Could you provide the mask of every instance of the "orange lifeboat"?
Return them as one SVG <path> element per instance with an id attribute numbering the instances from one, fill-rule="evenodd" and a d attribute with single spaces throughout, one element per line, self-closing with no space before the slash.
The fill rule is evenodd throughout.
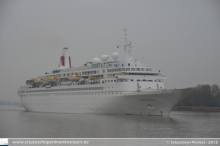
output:
<path id="1" fill-rule="evenodd" d="M 50 82 L 58 82 L 58 78 L 56 77 L 49 77 L 45 79 L 47 80 L 45 81 Z"/>
<path id="2" fill-rule="evenodd" d="M 35 78 L 34 81 L 34 83 L 43 83 L 44 81 L 44 79 L 42 78 Z"/>
<path id="3" fill-rule="evenodd" d="M 90 80 L 95 80 L 95 77 L 91 77 Z"/>
<path id="4" fill-rule="evenodd" d="M 72 75 L 72 74 L 68 76 L 69 81 L 70 80 L 77 81 L 81 78 L 80 77 L 79 75 Z"/>

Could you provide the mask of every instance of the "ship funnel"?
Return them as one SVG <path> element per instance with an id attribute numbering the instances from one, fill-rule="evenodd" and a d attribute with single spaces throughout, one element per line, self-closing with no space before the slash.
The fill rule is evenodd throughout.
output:
<path id="1" fill-rule="evenodd" d="M 72 68 L 71 67 L 71 57 L 69 56 L 70 57 L 65 57 L 66 52 L 68 49 L 66 46 L 64 49 L 63 47 L 62 56 L 60 58 L 59 66 L 58 67 Z"/>

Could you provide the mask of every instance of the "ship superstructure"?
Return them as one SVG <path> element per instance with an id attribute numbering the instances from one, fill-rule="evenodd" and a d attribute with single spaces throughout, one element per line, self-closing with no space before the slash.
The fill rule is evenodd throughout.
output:
<path id="1" fill-rule="evenodd" d="M 24 108 L 29 111 L 44 112 L 80 113 L 90 113 L 113 114 L 129 114 L 152 115 L 168 115 L 170 112 L 172 107 L 188 94 L 192 90 L 186 89 L 180 89 L 166 90 L 164 86 L 165 75 L 162 75 L 160 71 L 156 72 L 152 71 L 151 67 L 147 67 L 143 61 L 138 61 L 132 57 L 131 52 L 132 47 L 131 42 L 127 39 L 126 34 L 127 29 L 125 27 L 124 32 L 124 41 L 117 47 L 122 46 L 124 50 L 124 57 L 122 61 L 118 61 L 119 55 L 116 51 L 112 55 L 113 61 L 108 61 L 109 55 L 104 55 L 101 57 L 102 61 L 98 58 L 94 58 L 92 62 L 86 62 L 84 66 L 76 67 L 71 67 L 71 61 L 70 56 L 66 58 L 65 53 L 69 48 L 64 48 L 60 60 L 59 67 L 51 72 L 33 79 L 28 79 L 26 82 L 27 86 L 21 86 L 17 92 L 20 97 Z"/>

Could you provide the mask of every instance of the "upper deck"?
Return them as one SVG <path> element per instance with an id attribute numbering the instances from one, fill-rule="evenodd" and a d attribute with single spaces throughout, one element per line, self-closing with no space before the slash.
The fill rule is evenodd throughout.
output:
<path id="1" fill-rule="evenodd" d="M 84 85 L 103 84 L 109 84 L 109 82 L 127 82 L 124 84 L 129 84 L 128 82 L 146 82 L 147 86 L 154 82 L 155 86 L 159 82 L 163 83 L 163 80 L 167 78 L 161 74 L 160 70 L 157 72 L 153 72 L 151 68 L 145 65 L 144 61 L 138 61 L 132 57 L 131 52 L 132 47 L 131 42 L 127 40 L 126 35 L 126 29 L 124 29 L 125 33 L 125 41 L 118 46 L 123 46 L 124 50 L 124 58 L 120 61 L 118 61 L 119 55 L 116 51 L 112 55 L 113 61 L 107 61 L 109 56 L 107 55 L 102 55 L 102 61 L 98 58 L 94 58 L 92 62 L 86 62 L 83 66 L 75 67 L 71 67 L 71 62 L 69 57 L 69 66 L 65 66 L 65 52 L 69 48 L 64 48 L 58 69 L 52 70 L 50 73 L 46 72 L 45 75 L 30 79 L 30 83 L 26 81 L 26 84 L 32 86 L 27 86 L 27 88 L 31 87 L 32 88 L 44 88 L 48 86 L 52 87 L 69 85 L 74 86 Z M 26 87 L 21 87 L 24 88 Z M 164 87 L 159 87 L 162 88 Z"/>

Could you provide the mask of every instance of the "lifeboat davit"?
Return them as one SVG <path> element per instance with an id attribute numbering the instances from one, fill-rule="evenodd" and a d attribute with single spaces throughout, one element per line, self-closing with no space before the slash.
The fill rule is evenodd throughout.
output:
<path id="1" fill-rule="evenodd" d="M 54 83 L 58 82 L 58 78 L 56 77 L 50 77 L 46 78 L 46 80 L 48 83 L 52 82 L 56 82 Z"/>
<path id="2" fill-rule="evenodd" d="M 70 80 L 77 81 L 81 78 L 80 77 L 79 75 L 72 75 L 72 74 L 68 76 L 69 81 Z"/>
<path id="3" fill-rule="evenodd" d="M 43 83 L 44 81 L 44 79 L 42 78 L 35 78 L 34 81 L 34 83 Z"/>

